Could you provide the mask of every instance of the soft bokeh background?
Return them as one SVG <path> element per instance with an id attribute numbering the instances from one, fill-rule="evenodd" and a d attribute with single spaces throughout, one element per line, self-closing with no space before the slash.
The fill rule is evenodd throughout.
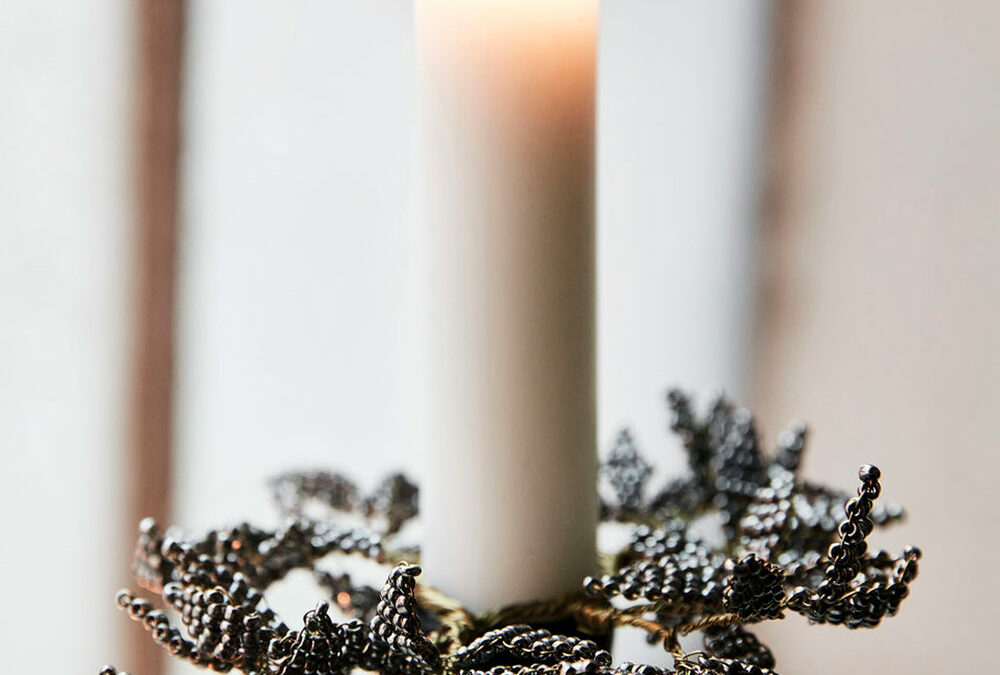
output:
<path id="1" fill-rule="evenodd" d="M 994 571 L 1000 466 L 994 433 L 1000 412 L 1000 11 L 991 0 L 942 3 L 715 0 L 603 0 L 601 30 L 599 128 L 600 443 L 605 449 L 619 426 L 628 424 L 665 474 L 682 470 L 680 450 L 664 429 L 663 390 L 676 382 L 706 398 L 723 388 L 756 410 L 769 439 L 790 419 L 807 419 L 813 430 L 805 473 L 851 490 L 859 463 L 881 465 L 886 497 L 908 505 L 912 519 L 877 539 L 890 550 L 916 542 L 925 552 L 921 575 L 901 614 L 873 632 L 809 626 L 796 618 L 763 629 L 784 674 L 985 671 L 1000 594 Z M 413 344 L 423 313 L 412 281 L 420 262 L 416 199 L 412 10 L 409 0 L 200 0 L 187 5 L 182 92 L 171 475 L 145 475 L 139 491 L 169 486 L 172 520 L 191 528 L 274 516 L 262 481 L 281 469 L 324 466 L 348 469 L 367 482 L 393 467 L 415 468 L 418 388 Z M 130 465 L 137 275 L 136 173 L 139 6 L 125 0 L 7 0 L 0 4 L 0 595 L 0 651 L 10 672 L 94 672 L 106 660 L 132 670 L 130 645 L 142 632 L 113 610 L 113 591 L 128 581 Z"/>

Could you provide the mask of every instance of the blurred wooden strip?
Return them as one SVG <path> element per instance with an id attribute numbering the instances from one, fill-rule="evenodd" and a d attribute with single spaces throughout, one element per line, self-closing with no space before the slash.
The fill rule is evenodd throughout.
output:
<path id="1" fill-rule="evenodd" d="M 134 540 L 136 523 L 146 515 L 167 521 L 170 513 L 175 297 L 175 264 L 179 182 L 180 106 L 185 3 L 181 0 L 143 0 L 136 5 L 138 66 L 137 71 L 137 115 L 135 267 L 136 289 L 131 436 L 129 539 Z M 128 660 L 122 664 L 131 671 L 145 675 L 160 675 L 164 670 L 163 653 L 136 624 L 130 623 L 127 641 Z"/>
<path id="2" fill-rule="evenodd" d="M 767 381 L 766 360 L 761 356 L 770 348 L 771 328 L 776 318 L 777 302 L 785 282 L 784 267 L 776 258 L 782 229 L 787 223 L 794 181 L 790 173 L 796 139 L 794 107 L 800 96 L 803 55 L 799 37 L 804 11 L 798 0 L 775 0 L 773 7 L 772 36 L 763 159 L 765 175 L 762 190 L 756 271 L 757 297 L 752 320 L 748 366 L 749 394 L 754 404 L 758 406 L 763 381 Z"/>

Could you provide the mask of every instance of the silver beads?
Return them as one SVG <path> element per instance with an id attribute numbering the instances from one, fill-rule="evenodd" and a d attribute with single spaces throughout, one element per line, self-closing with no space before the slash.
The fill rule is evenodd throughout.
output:
<path id="1" fill-rule="evenodd" d="M 601 470 L 614 496 L 601 506 L 605 519 L 634 524 L 628 545 L 605 560 L 605 573 L 584 579 L 580 597 L 549 599 L 475 616 L 417 587 L 418 566 L 400 563 L 391 568 L 380 590 L 355 582 L 351 575 L 325 568 L 331 556 L 361 556 L 379 564 L 402 559 L 399 532 L 417 513 L 419 490 L 401 474 L 392 474 L 367 493 L 342 474 L 329 472 L 287 473 L 271 483 L 284 522 L 272 530 L 243 523 L 191 537 L 147 519 L 140 524 L 134 572 L 150 599 L 122 590 L 115 602 L 171 655 L 217 672 L 240 671 L 249 675 L 347 675 L 356 670 L 401 675 L 773 675 L 774 656 L 744 625 L 799 612 L 813 621 L 869 628 L 898 611 L 918 570 L 919 550 L 907 547 L 899 557 L 869 549 L 868 538 L 875 528 L 903 518 L 900 506 L 879 504 L 881 472 L 875 466 L 862 466 L 855 498 L 805 480 L 798 474 L 806 443 L 806 428 L 799 425 L 780 435 L 775 452 L 766 452 L 751 414 L 720 397 L 700 416 L 684 393 L 669 392 L 670 428 L 680 436 L 688 456 L 689 476 L 672 478 L 647 495 L 652 469 L 627 431 L 620 433 Z M 608 651 L 581 635 L 560 635 L 563 628 L 606 633 L 621 625 L 639 626 L 673 653 L 673 669 L 625 662 L 615 666 Z M 310 571 L 329 597 L 304 615 L 301 629 L 292 629 L 263 600 L 267 588 L 296 568 Z M 705 651 L 684 654 L 677 637 L 704 629 Z M 697 534 L 706 515 L 721 523 L 724 543 Z M 106 665 L 100 675 L 128 675 Z M 348 527 L 337 520 L 346 513 L 357 521 Z M 179 617 L 177 627 L 155 600 Z M 348 620 L 335 621 L 330 608 L 343 612 Z"/>

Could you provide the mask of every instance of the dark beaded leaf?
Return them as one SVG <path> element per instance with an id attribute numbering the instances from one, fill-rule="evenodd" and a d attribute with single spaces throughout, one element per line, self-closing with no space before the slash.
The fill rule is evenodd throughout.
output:
<path id="1" fill-rule="evenodd" d="M 671 414 L 670 427 L 672 431 L 680 436 L 685 448 L 694 484 L 704 491 L 708 490 L 713 484 L 712 474 L 710 464 L 719 447 L 727 435 L 732 422 L 732 405 L 723 397 L 719 397 L 712 405 L 708 416 L 700 421 L 694 415 L 689 397 L 679 390 L 673 389 L 667 393 L 667 404 Z"/>
<path id="2" fill-rule="evenodd" d="M 749 504 L 755 496 L 757 489 L 765 485 L 767 480 L 759 445 L 759 441 L 754 422 L 749 412 L 740 408 L 732 415 L 728 433 L 713 457 L 711 464 L 715 479 L 715 490 L 714 504 L 723 515 L 723 528 L 730 538 L 735 537 L 738 524 Z"/>
<path id="3" fill-rule="evenodd" d="M 711 655 L 727 659 L 733 659 L 764 668 L 773 668 L 775 664 L 773 655 L 769 648 L 761 643 L 756 636 L 739 626 L 711 627 L 705 630 L 705 652 Z"/>
<path id="4" fill-rule="evenodd" d="M 772 618 L 779 615 L 784 597 L 783 582 L 784 574 L 779 567 L 760 559 L 755 555 L 751 554 L 739 561 L 736 565 L 725 589 L 724 599 L 727 610 L 738 615 L 742 618 Z"/>
<path id="5" fill-rule="evenodd" d="M 624 428 L 619 434 L 611 451 L 601 467 L 601 473 L 608 480 L 615 492 L 620 507 L 627 510 L 637 510 L 643 502 L 644 490 L 653 467 L 641 457 L 628 430 Z"/>
<path id="6" fill-rule="evenodd" d="M 839 525 L 840 541 L 830 546 L 822 578 L 815 588 L 797 587 L 789 599 L 789 607 L 817 623 L 843 624 L 849 628 L 874 627 L 886 616 L 893 616 L 908 593 L 908 585 L 917 574 L 920 551 L 915 548 L 907 548 L 899 560 L 889 561 L 884 553 L 869 556 L 866 538 L 875 526 L 872 518 L 873 502 L 881 494 L 880 471 L 875 467 L 866 465 L 858 472 L 861 482 L 857 498 L 850 500 L 845 507 L 846 519 Z M 890 576 L 885 570 L 892 566 L 896 568 Z"/>
<path id="7" fill-rule="evenodd" d="M 702 668 L 703 675 L 778 675 L 772 669 L 747 662 L 732 659 L 728 659 L 712 656 L 705 656 L 700 658 L 699 664 Z"/>
<path id="8" fill-rule="evenodd" d="M 724 567 L 725 555 L 715 553 L 698 543 L 686 540 L 682 548 L 654 559 L 641 560 L 622 568 L 618 572 L 597 577 L 589 577 L 584 580 L 584 590 L 588 595 L 611 599 L 619 596 L 629 600 L 642 600 L 667 606 L 686 606 L 691 614 L 710 609 L 721 609 L 723 585 L 726 575 Z M 652 533 L 646 538 L 649 546 L 658 547 L 657 540 L 662 538 L 665 548 L 677 548 L 670 535 L 665 533 Z"/>
<path id="9" fill-rule="evenodd" d="M 351 512 L 359 506 L 360 501 L 358 488 L 351 480 L 339 473 L 323 471 L 314 472 L 291 472 L 280 475 L 270 481 L 272 492 L 281 513 L 285 515 L 300 516 L 307 501 L 314 500 L 336 511 Z"/>
<path id="10" fill-rule="evenodd" d="M 377 515 L 383 516 L 387 522 L 385 534 L 391 534 L 397 532 L 404 523 L 416 515 L 418 510 L 418 487 L 404 475 L 400 473 L 394 473 L 385 478 L 374 491 L 365 501 L 365 513 L 368 518 Z"/>
<path id="11" fill-rule="evenodd" d="M 649 664 L 638 664 L 625 661 L 614 669 L 613 675 L 669 675 L 670 670 Z"/>
<path id="12" fill-rule="evenodd" d="M 672 519 L 664 523 L 663 527 L 655 530 L 645 525 L 639 525 L 633 531 L 627 550 L 631 555 L 647 560 L 655 560 L 669 554 L 678 554 L 687 547 L 702 546 L 701 540 L 690 535 L 685 521 L 678 519 Z"/>
<path id="13" fill-rule="evenodd" d="M 791 472 L 797 471 L 800 465 L 807 438 L 807 426 L 799 424 L 781 433 L 778 439 L 778 451 L 775 462 L 782 467 Z"/>
<path id="14" fill-rule="evenodd" d="M 744 514 L 739 523 L 739 543 L 744 551 L 755 553 L 765 559 L 770 559 L 775 553 L 783 550 L 787 539 L 786 535 L 791 525 L 792 494 L 795 488 L 795 478 L 791 471 L 777 464 L 772 464 L 767 471 L 768 481 L 766 485 L 757 489 L 753 499 L 747 506 Z"/>
<path id="15" fill-rule="evenodd" d="M 387 650 L 387 665 L 397 672 L 416 673 L 432 672 L 438 665 L 440 657 L 436 647 L 424 634 L 418 613 L 418 606 L 414 596 L 415 578 L 421 571 L 418 566 L 400 562 L 391 572 L 380 594 L 380 599 L 370 623 L 371 639 L 374 643 L 385 646 Z"/>
<path id="16" fill-rule="evenodd" d="M 307 613 L 304 618 L 304 628 L 300 631 L 293 631 L 281 640 L 290 644 L 286 655 L 275 660 L 278 664 L 277 675 L 310 675 L 314 673 L 328 673 L 332 675 L 346 675 L 359 663 L 363 642 L 351 639 L 351 635 L 360 625 L 357 621 L 352 624 L 336 625 L 328 615 L 328 604 L 323 602 L 316 609 Z M 273 654 L 279 650 L 272 650 Z"/>
<path id="17" fill-rule="evenodd" d="M 455 653 L 454 660 L 455 667 L 462 670 L 480 669 L 489 664 L 496 666 L 509 666 L 539 664 L 578 664 L 584 667 L 607 667 L 611 665 L 611 656 L 607 651 L 599 648 L 595 642 L 573 636 L 554 635 L 550 631 L 525 625 L 513 625 L 489 631 Z"/>

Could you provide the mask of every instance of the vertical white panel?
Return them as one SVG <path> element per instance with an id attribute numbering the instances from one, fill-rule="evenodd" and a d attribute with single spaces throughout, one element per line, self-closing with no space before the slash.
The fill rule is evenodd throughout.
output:
<path id="1" fill-rule="evenodd" d="M 280 470 L 335 466 L 370 479 L 405 462 L 416 441 L 413 432 L 411 290 L 415 217 L 411 196 L 413 63 L 412 9 L 409 2 L 315 1 L 287 3 L 215 0 L 190 4 L 185 98 L 184 216 L 181 231 L 176 512 L 182 525 L 211 525 L 240 517 L 273 518 L 264 479 Z"/>
<path id="2" fill-rule="evenodd" d="M 654 450 L 670 471 L 682 470 L 680 452 L 660 453 L 668 444 L 664 395 L 667 387 L 676 385 L 693 390 L 703 401 L 722 389 L 739 398 L 744 392 L 745 356 L 753 297 L 750 274 L 759 182 L 758 166 L 769 37 L 770 3 L 741 0 L 687 2 L 622 0 L 602 2 L 599 127 L 599 393 L 599 430 L 602 447 L 607 447 L 620 425 L 632 426 L 642 447 Z"/>
<path id="3" fill-rule="evenodd" d="M 130 15 L 126 1 L 65 3 L 24 0 L 0 4 L 0 530 L 4 539 L 0 549 L 0 638 L 5 672 L 92 672 L 120 652 L 118 623 L 125 620 L 114 607 L 114 591 L 124 580 L 126 547 L 120 537 L 128 349 L 126 344 L 128 221 L 127 148 L 132 129 L 129 113 Z"/>

